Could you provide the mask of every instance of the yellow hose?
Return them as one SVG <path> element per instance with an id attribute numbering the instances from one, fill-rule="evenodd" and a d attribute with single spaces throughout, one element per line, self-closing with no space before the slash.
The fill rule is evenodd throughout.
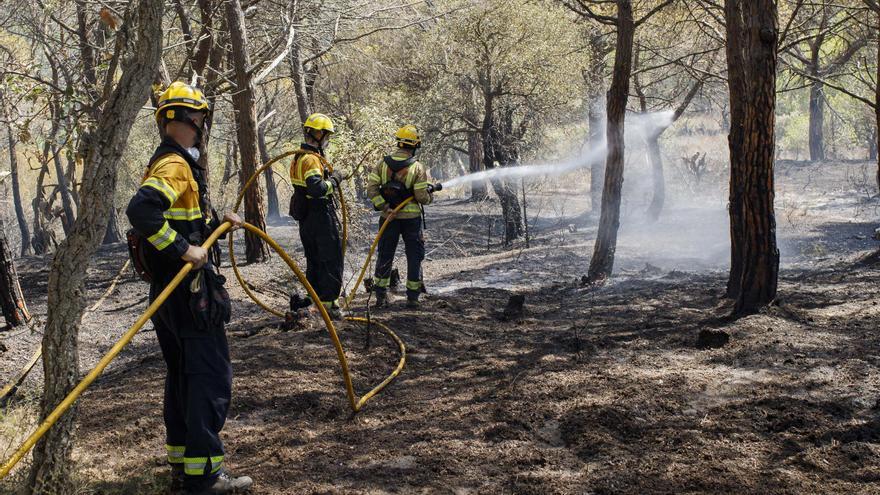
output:
<path id="1" fill-rule="evenodd" d="M 150 305 L 147 309 L 97 364 L 54 409 L 31 435 L 26 439 L 9 460 L 0 467 L 0 479 L 5 478 L 13 468 L 72 405 L 76 400 L 98 377 L 109 364 L 134 337 L 183 280 L 193 267 L 192 263 L 187 263 Z M 334 344 L 340 361 L 348 399 L 353 411 L 358 413 L 364 405 L 397 377 L 405 365 L 406 353 L 405 345 L 399 337 L 386 326 L 376 322 L 372 322 L 385 329 L 398 345 L 400 350 L 400 357 L 397 367 L 389 376 L 360 399 L 356 399 L 345 354 L 329 315 L 323 305 L 317 304 Z M 298 266 L 276 242 L 264 232 L 256 227 L 245 223 L 242 227 L 265 240 L 276 251 L 294 272 L 314 300 L 318 300 L 314 290 Z M 208 249 L 231 227 L 230 223 L 224 221 L 203 244 L 203 248 Z M 355 321 L 370 322 L 362 318 L 351 318 Z"/>

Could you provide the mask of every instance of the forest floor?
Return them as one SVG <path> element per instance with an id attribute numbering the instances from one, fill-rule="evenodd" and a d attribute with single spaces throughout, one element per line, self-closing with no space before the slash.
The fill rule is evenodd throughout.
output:
<path id="1" fill-rule="evenodd" d="M 334 352 L 321 325 L 288 331 L 250 302 L 229 276 L 234 305 L 229 337 L 235 372 L 233 405 L 224 431 L 229 469 L 252 476 L 258 494 L 314 494 L 447 493 L 451 494 L 880 493 L 880 335 L 876 330 L 880 304 L 880 261 L 866 256 L 876 250 L 877 204 L 858 187 L 866 165 L 779 163 L 777 215 L 782 263 L 778 302 L 760 314 L 730 322 L 724 293 L 728 240 L 723 193 L 708 201 L 673 201 L 659 223 L 644 222 L 638 203 L 626 204 L 614 280 L 600 289 L 581 287 L 597 227 L 582 193 L 533 189 L 529 206 L 531 242 L 504 249 L 499 244 L 498 204 L 445 199 L 428 209 L 428 258 L 424 269 L 429 292 L 420 311 L 405 310 L 399 294 L 391 310 L 372 315 L 391 326 L 407 344 L 407 365 L 400 377 L 353 419 L 348 408 Z M 75 458 L 82 494 L 164 493 L 168 483 L 161 412 L 164 366 L 149 325 L 80 400 Z M 118 288 L 85 320 L 81 338 L 81 368 L 89 369 L 145 307 L 147 287 L 126 272 Z M 364 329 L 346 322 L 340 329 L 360 394 L 385 377 L 397 363 L 397 347 L 377 332 L 366 350 Z M 0 417 L 0 457 L 6 459 L 19 440 L 32 430 L 41 375 L 37 368 L 17 401 Z M 268 301 L 283 310 L 292 278 L 274 255 L 269 263 L 245 267 L 244 272 Z M 126 258 L 125 248 L 103 248 L 88 274 L 88 297 L 92 303 L 103 294 Z M 19 259 L 22 284 L 34 314 L 45 314 L 47 259 Z M 19 330 L 0 335 L 8 350 L 0 355 L 0 377 L 10 377 L 27 359 L 40 336 Z M 286 246 L 295 246 L 296 230 L 282 222 L 269 229 Z M 523 314 L 502 314 L 512 294 L 526 297 Z M 348 276 L 365 254 L 365 239 L 351 246 Z M 11 490 L 25 471 L 21 469 L 0 490 Z M 707 342 L 698 336 L 715 331 Z"/>

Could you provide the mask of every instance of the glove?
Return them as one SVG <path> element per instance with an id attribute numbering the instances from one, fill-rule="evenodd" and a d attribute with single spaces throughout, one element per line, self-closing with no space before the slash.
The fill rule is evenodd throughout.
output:
<path id="1" fill-rule="evenodd" d="M 341 182 L 347 178 L 345 174 L 341 171 L 337 169 L 331 173 L 330 178 L 334 183 L 337 188 L 340 186 Z"/>
<path id="2" fill-rule="evenodd" d="M 210 270 L 202 269 L 197 272 L 190 282 L 190 308 L 196 328 L 201 331 L 207 332 L 223 328 L 224 324 L 229 322 L 231 318 L 231 304 L 229 296 L 224 286 L 226 278 Z"/>

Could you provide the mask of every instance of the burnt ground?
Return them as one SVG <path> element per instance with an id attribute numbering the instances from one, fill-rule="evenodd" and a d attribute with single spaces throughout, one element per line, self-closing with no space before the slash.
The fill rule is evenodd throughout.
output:
<path id="1" fill-rule="evenodd" d="M 726 319 L 724 209 L 678 204 L 658 226 L 628 221 L 621 236 L 617 278 L 602 289 L 586 289 L 577 283 L 588 263 L 596 225 L 574 201 L 535 209 L 531 245 L 503 249 L 485 235 L 497 220 L 497 205 L 447 200 L 431 208 L 426 276 L 431 293 L 420 311 L 408 311 L 398 299 L 392 311 L 373 315 L 390 325 L 408 345 L 407 365 L 400 378 L 353 419 L 349 413 L 335 356 L 323 327 L 283 331 L 274 318 L 261 312 L 231 283 L 235 318 L 229 329 L 235 372 L 233 407 L 224 433 L 230 469 L 255 477 L 257 494 L 383 493 L 524 494 L 579 493 L 880 493 L 880 338 L 877 334 L 880 262 L 863 258 L 877 247 L 871 238 L 877 206 L 848 194 L 847 183 L 809 195 L 798 188 L 816 175 L 782 167 L 778 212 L 783 263 L 778 302 L 762 313 L 733 321 Z M 162 457 L 161 393 L 164 367 L 154 338 L 147 328 L 79 401 L 76 459 L 82 493 L 164 493 L 168 480 Z M 126 273 L 116 291 L 85 320 L 81 343 L 82 367 L 91 366 L 144 307 L 145 286 Z M 396 347 L 376 332 L 367 350 L 364 328 L 344 323 L 341 332 L 360 394 L 385 377 L 397 362 Z M 23 397 L 0 418 L 0 457 L 7 458 L 15 440 L 31 430 L 40 377 L 38 369 L 26 383 Z M 245 272 L 269 302 L 281 307 L 290 279 L 275 256 L 270 263 L 246 267 Z M 88 281 L 90 302 L 100 298 L 125 259 L 119 246 L 99 255 Z M 35 314 L 45 313 L 45 259 L 21 259 L 22 281 Z M 0 367 L 5 378 L 24 363 L 39 335 L 21 331 L 0 336 L 7 346 Z M 506 319 L 501 313 L 513 293 L 526 297 L 523 313 Z M 698 338 L 709 331 L 728 335 L 713 349 Z M 296 233 L 279 224 L 270 231 L 291 246 Z M 362 258 L 362 243 L 351 247 L 352 258 Z M 12 490 L 16 479 L 0 488 Z"/>

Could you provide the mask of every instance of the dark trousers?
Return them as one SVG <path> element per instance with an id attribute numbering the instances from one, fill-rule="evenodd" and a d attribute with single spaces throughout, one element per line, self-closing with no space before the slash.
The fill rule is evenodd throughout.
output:
<path id="1" fill-rule="evenodd" d="M 311 205 L 305 219 L 299 222 L 299 232 L 306 260 L 306 276 L 322 303 L 328 307 L 336 304 L 342 289 L 344 262 L 342 250 L 342 242 L 337 219 L 331 204 L 316 206 Z"/>
<path id="2" fill-rule="evenodd" d="M 166 428 L 166 446 L 169 464 L 183 466 L 188 486 L 198 486 L 218 474 L 224 458 L 223 444 L 219 436 L 226 419 L 231 399 L 232 371 L 225 330 L 221 327 L 208 332 L 196 330 L 189 307 L 189 286 L 185 281 L 169 298 L 152 318 L 155 330 L 167 368 L 165 384 L 163 415 Z M 150 298 L 151 302 L 165 286 L 166 276 L 151 286 Z"/>
<path id="3" fill-rule="evenodd" d="M 378 254 L 375 273 L 375 284 L 378 290 L 387 289 L 390 282 L 393 261 L 400 237 L 403 238 L 407 263 L 407 280 L 406 284 L 408 297 L 417 299 L 422 290 L 422 262 L 425 257 L 425 248 L 422 218 L 413 218 L 411 219 L 396 219 L 391 221 L 380 239 L 378 247 Z M 380 228 L 384 221 L 381 217 L 379 222 Z"/>

